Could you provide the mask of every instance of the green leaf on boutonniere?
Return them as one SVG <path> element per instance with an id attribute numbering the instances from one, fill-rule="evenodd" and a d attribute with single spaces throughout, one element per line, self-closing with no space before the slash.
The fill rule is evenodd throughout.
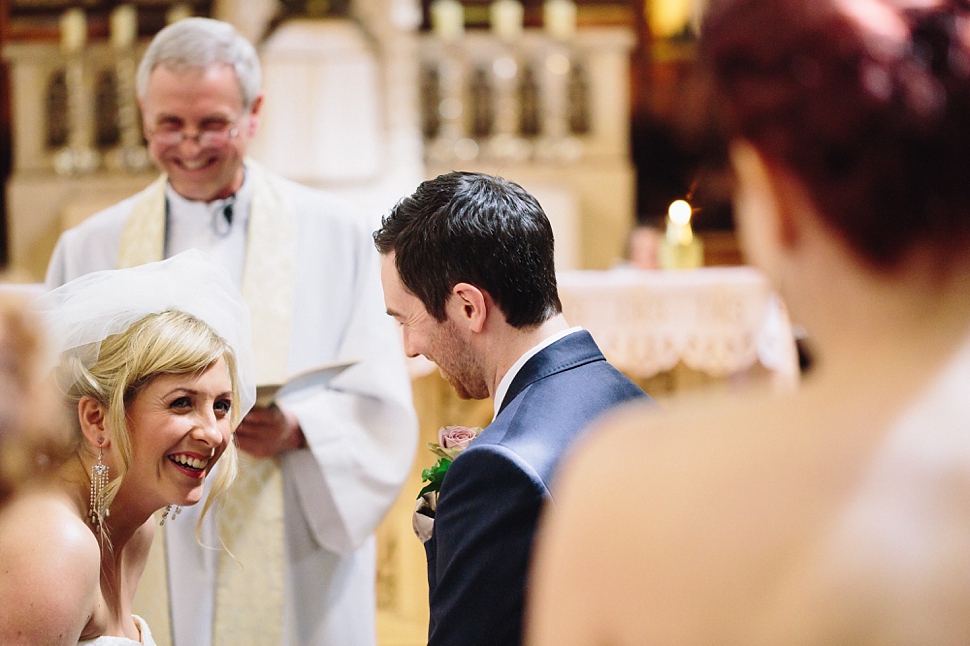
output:
<path id="1" fill-rule="evenodd" d="M 418 498 L 431 491 L 439 491 L 446 472 L 452 461 L 441 457 L 435 465 L 422 471 L 422 481 L 429 483 L 418 493 Z"/>
<path id="2" fill-rule="evenodd" d="M 446 426 L 438 429 L 438 443 L 428 443 L 428 449 L 439 458 L 435 465 L 422 471 L 422 480 L 428 484 L 418 493 L 418 499 L 430 492 L 437 493 L 440 489 L 446 472 L 454 459 L 469 446 L 482 430 L 478 427 L 471 428 L 460 426 Z"/>

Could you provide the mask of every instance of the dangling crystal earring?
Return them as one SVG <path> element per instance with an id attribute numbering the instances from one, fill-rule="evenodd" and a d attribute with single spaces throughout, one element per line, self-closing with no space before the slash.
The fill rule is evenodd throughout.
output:
<path id="1" fill-rule="evenodd" d="M 109 480 L 109 470 L 108 466 L 103 464 L 103 446 L 104 438 L 99 438 L 98 442 L 99 446 L 98 464 L 92 466 L 91 470 L 90 487 L 90 509 L 89 516 L 91 524 L 97 527 L 102 526 L 105 517 L 109 516 L 110 512 L 105 506 L 104 491 L 108 484 Z"/>
<path id="2" fill-rule="evenodd" d="M 165 524 L 166 519 L 170 519 L 172 522 L 176 518 L 181 511 L 181 507 L 177 505 L 168 505 L 165 509 L 162 515 L 159 525 L 161 526 Z"/>

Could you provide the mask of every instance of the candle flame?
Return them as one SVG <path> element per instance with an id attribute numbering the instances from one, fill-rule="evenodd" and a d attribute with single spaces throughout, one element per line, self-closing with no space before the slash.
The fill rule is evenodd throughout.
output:
<path id="1" fill-rule="evenodd" d="M 668 211 L 668 215 L 672 222 L 680 226 L 687 225 L 690 221 L 692 213 L 692 209 L 689 203 L 684 200 L 676 200 L 670 204 Z"/>

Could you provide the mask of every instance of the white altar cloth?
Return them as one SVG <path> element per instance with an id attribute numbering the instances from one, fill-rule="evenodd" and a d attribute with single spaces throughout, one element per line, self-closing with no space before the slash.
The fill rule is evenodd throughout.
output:
<path id="1" fill-rule="evenodd" d="M 590 332 L 607 358 L 619 369 L 636 378 L 647 378 L 672 369 L 679 363 L 714 377 L 726 377 L 749 369 L 758 363 L 790 383 L 797 379 L 798 365 L 792 329 L 785 308 L 763 275 L 755 268 L 743 266 L 673 271 L 620 268 L 607 271 L 567 271 L 558 273 L 559 289 L 565 317 L 570 324 L 582 326 Z"/>

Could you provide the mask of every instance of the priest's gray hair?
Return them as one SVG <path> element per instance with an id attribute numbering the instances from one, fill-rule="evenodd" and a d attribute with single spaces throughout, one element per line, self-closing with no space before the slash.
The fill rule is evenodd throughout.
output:
<path id="1" fill-rule="evenodd" d="M 228 23 L 208 18 L 194 17 L 180 20 L 162 29 L 153 39 L 139 64 L 136 80 L 136 88 L 139 99 L 145 100 L 150 73 L 159 65 L 174 70 L 189 68 L 207 68 L 213 65 L 226 64 L 233 66 L 241 91 L 245 109 L 249 109 L 259 94 L 261 79 L 260 63 L 254 46 Z"/>

